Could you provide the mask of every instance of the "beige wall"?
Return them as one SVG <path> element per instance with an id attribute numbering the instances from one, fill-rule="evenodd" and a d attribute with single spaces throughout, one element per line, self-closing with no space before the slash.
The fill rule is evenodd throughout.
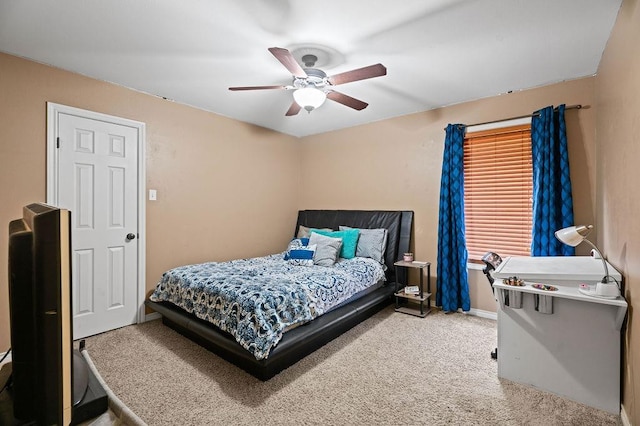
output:
<path id="1" fill-rule="evenodd" d="M 295 138 L 123 88 L 0 53 L 0 225 L 0 295 L 0 353 L 9 347 L 7 267 L 7 225 L 10 220 L 21 216 L 21 206 L 36 201 L 45 201 L 46 151 L 46 101 L 53 102 L 145 122 L 147 126 L 146 149 L 147 187 L 158 189 L 158 200 L 147 204 L 147 247 L 146 286 L 149 293 L 164 270 L 181 264 L 210 260 L 224 260 L 245 256 L 263 255 L 283 249 L 293 231 L 298 206 L 296 199 L 299 170 L 299 141 Z"/>
<path id="2" fill-rule="evenodd" d="M 567 111 L 566 116 L 576 223 L 595 223 L 595 134 L 594 77 L 572 81 L 480 100 L 431 111 L 414 114 L 347 129 L 304 138 L 302 142 L 302 162 L 305 166 L 300 198 L 301 208 L 406 209 L 415 211 L 413 244 L 416 258 L 431 261 L 433 265 L 431 273 L 435 284 L 439 190 L 445 128 L 448 123 L 475 123 L 528 114 L 547 105 L 581 104 L 589 108 Z M 473 308 L 495 312 L 496 304 L 485 276 L 479 271 L 469 271 L 470 294 Z M 584 254 L 589 250 L 581 247 L 579 253 Z"/>
<path id="3" fill-rule="evenodd" d="M 600 247 L 606 257 L 624 275 L 625 293 L 629 306 L 624 346 L 623 367 L 623 405 L 631 424 L 640 424 L 640 317 L 636 316 L 634 307 L 640 306 L 640 221 L 638 217 L 640 210 L 640 168 L 638 164 L 640 157 L 640 56 L 636 41 L 640 40 L 640 2 L 636 0 L 625 0 L 619 13 L 615 26 L 604 53 L 598 72 L 595 89 L 598 112 L 596 125 L 597 133 L 597 228 Z"/>

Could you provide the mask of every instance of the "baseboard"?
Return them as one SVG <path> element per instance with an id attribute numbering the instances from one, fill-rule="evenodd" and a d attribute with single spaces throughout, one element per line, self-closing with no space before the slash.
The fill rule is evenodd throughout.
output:
<path id="1" fill-rule="evenodd" d="M 460 312 L 469 315 L 476 316 L 497 321 L 497 312 L 488 311 L 472 308 L 468 311 L 462 311 L 462 309 L 457 309 L 459 310 L 456 312 Z M 435 309 L 440 309 L 440 308 L 436 306 L 434 302 L 432 302 L 431 307 Z"/>
<path id="2" fill-rule="evenodd" d="M 149 314 L 146 314 L 143 322 L 146 322 L 154 320 L 160 319 L 163 317 L 157 312 L 153 312 Z"/>
<path id="3" fill-rule="evenodd" d="M 621 421 L 623 426 L 632 426 L 632 425 L 626 412 L 625 409 L 624 405 L 621 405 L 621 409 L 620 414 Z"/>
<path id="4" fill-rule="evenodd" d="M 146 424 L 118 398 L 109 387 L 99 373 L 95 365 L 91 359 L 87 350 L 82 351 L 82 355 L 86 361 L 89 368 L 97 381 L 107 395 L 109 402 L 109 410 L 107 415 L 109 419 L 116 418 L 116 422 L 107 421 L 104 414 L 95 420 L 95 424 L 121 424 L 135 426 L 146 426 Z M 90 422 L 90 424 L 94 424 L 94 422 Z"/>
<path id="5" fill-rule="evenodd" d="M 10 362 L 11 362 L 12 358 L 11 353 L 9 353 L 5 359 L 4 359 L 0 365 L 3 364 Z M 2 352 L 4 353 L 0 353 L 0 359 L 1 359 L 5 356 L 6 352 Z"/>
<path id="6" fill-rule="evenodd" d="M 489 319 L 496 320 L 497 320 L 497 313 L 495 312 L 488 311 L 472 308 L 467 312 L 467 314 L 476 316 Z"/>

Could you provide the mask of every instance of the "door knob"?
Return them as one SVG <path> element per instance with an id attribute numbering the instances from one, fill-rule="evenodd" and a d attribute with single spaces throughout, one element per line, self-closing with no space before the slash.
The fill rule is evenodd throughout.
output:
<path id="1" fill-rule="evenodd" d="M 133 233 L 129 233 L 128 235 L 127 233 L 126 239 L 130 241 L 131 240 L 135 239 L 136 237 L 137 236 Z"/>

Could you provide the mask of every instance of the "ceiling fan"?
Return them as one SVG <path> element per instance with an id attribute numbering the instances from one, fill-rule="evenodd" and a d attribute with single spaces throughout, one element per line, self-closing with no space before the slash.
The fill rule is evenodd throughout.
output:
<path id="1" fill-rule="evenodd" d="M 323 71 L 314 67 L 318 58 L 312 54 L 303 55 L 304 68 L 299 64 L 289 50 L 277 47 L 267 49 L 293 74 L 293 84 L 286 85 L 230 87 L 229 90 L 234 91 L 277 89 L 294 90 L 293 94 L 294 100 L 285 116 L 291 116 L 296 115 L 303 108 L 309 112 L 323 104 L 327 98 L 356 110 L 361 110 L 369 106 L 365 102 L 336 91 L 332 87 L 342 84 L 386 75 L 386 68 L 381 63 L 329 76 Z"/>

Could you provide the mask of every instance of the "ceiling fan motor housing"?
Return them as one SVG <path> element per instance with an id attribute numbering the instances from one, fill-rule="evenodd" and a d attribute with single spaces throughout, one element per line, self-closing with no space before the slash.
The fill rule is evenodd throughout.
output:
<path id="1" fill-rule="evenodd" d="M 313 68 L 318 59 L 316 55 L 310 54 L 306 54 L 301 58 L 303 63 L 306 68 Z"/>
<path id="2" fill-rule="evenodd" d="M 304 70 L 308 76 L 305 78 L 299 78 L 295 77 L 292 85 L 296 88 L 313 87 L 320 89 L 324 88 L 325 86 L 329 85 L 326 73 L 321 70 L 313 68 L 305 68 Z"/>

